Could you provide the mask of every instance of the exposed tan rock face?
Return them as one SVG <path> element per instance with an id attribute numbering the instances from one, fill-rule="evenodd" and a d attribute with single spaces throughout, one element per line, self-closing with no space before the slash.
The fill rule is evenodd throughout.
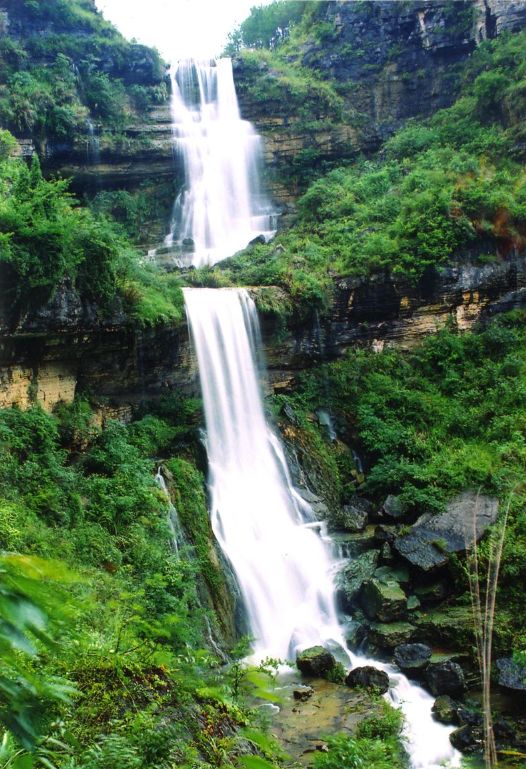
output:
<path id="1" fill-rule="evenodd" d="M 24 408 L 37 399 L 48 411 L 60 400 L 70 402 L 77 391 L 88 391 L 100 404 L 100 420 L 112 416 L 126 421 L 141 399 L 155 397 L 171 391 L 198 392 L 196 364 L 185 324 L 167 325 L 141 331 L 133 327 L 118 306 L 109 317 L 100 318 L 96 307 L 82 302 L 71 286 L 64 284 L 49 304 L 15 320 L 5 307 L 0 309 L 0 407 L 16 405 Z M 465 263 L 428 274 L 416 285 L 394 281 L 386 276 L 365 280 L 347 278 L 336 280 L 332 308 L 327 317 L 305 323 L 276 336 L 272 317 L 263 317 L 263 339 L 269 371 L 270 384 L 276 391 L 291 388 L 297 373 L 319 361 L 338 358 L 350 347 L 361 345 L 377 350 L 392 346 L 409 350 L 451 321 L 464 331 L 500 312 L 526 305 L 526 252 L 484 265 Z"/>
<path id="2" fill-rule="evenodd" d="M 465 332 L 501 312 L 520 307 L 526 307 L 526 253 L 514 254 L 490 264 L 479 265 L 467 262 L 428 273 L 416 286 L 386 276 L 364 279 L 351 278 L 336 280 L 332 308 L 328 316 L 295 329 L 286 337 L 274 342 L 272 335 L 272 323 L 267 320 L 264 337 L 271 381 L 276 389 L 286 389 L 292 386 L 295 374 L 316 361 L 336 358 L 344 354 L 347 349 L 359 345 L 379 351 L 389 346 L 409 350 L 420 344 L 426 336 L 435 333 L 450 323 Z"/>

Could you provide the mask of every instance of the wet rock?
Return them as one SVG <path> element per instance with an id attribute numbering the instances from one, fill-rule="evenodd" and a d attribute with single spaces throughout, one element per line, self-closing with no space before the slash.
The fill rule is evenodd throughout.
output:
<path id="1" fill-rule="evenodd" d="M 432 708 L 433 717 L 438 721 L 445 724 L 453 724 L 457 725 L 460 723 L 458 711 L 458 705 L 449 695 L 440 695 L 435 701 Z"/>
<path id="2" fill-rule="evenodd" d="M 498 513 L 498 499 L 466 491 L 451 500 L 444 512 L 436 515 L 428 514 L 421 516 L 407 534 L 395 538 L 394 547 L 408 562 L 426 572 L 445 566 L 449 560 L 449 554 L 463 551 L 474 539 L 479 540 L 489 526 L 496 521 Z"/>
<path id="3" fill-rule="evenodd" d="M 325 520 L 329 514 L 329 510 L 326 504 L 321 497 L 311 491 L 307 487 L 298 488 L 298 492 L 303 499 L 310 505 L 315 515 L 318 520 Z M 295 419 L 294 411 L 290 410 L 291 414 L 286 416 L 290 419 L 294 415 Z M 289 407 L 286 405 L 284 411 Z"/>
<path id="4" fill-rule="evenodd" d="M 398 583 L 394 581 L 382 582 L 376 579 L 369 579 L 362 587 L 360 595 L 360 602 L 367 616 L 371 619 L 377 619 L 382 622 L 390 622 L 402 619 L 405 617 L 407 609 L 407 601 L 406 596 Z"/>
<path id="5" fill-rule="evenodd" d="M 380 566 L 382 567 L 377 568 L 374 574 L 374 578 L 385 584 L 392 582 L 402 585 L 408 585 L 410 581 L 410 577 L 408 569 L 406 567 L 402 566 L 395 568 L 386 565 Z"/>
<path id="6" fill-rule="evenodd" d="M 396 521 L 403 519 L 405 514 L 404 509 L 399 497 L 392 495 L 388 495 L 381 508 L 381 515 Z"/>
<path id="7" fill-rule="evenodd" d="M 367 527 L 366 530 L 355 534 L 349 533 L 336 533 L 331 535 L 331 539 L 334 544 L 339 550 L 339 558 L 354 558 L 363 553 L 372 549 L 375 549 L 377 544 L 371 527 Z"/>
<path id="8" fill-rule="evenodd" d="M 368 501 L 358 498 L 352 502 L 345 505 L 338 511 L 332 515 L 330 524 L 331 528 L 339 529 L 353 533 L 357 533 L 364 530 L 368 522 L 368 517 L 371 505 Z"/>
<path id="9" fill-rule="evenodd" d="M 265 245 L 266 241 L 265 236 L 261 234 L 257 236 L 250 241 L 248 245 L 250 246 L 261 245 Z"/>
<path id="10" fill-rule="evenodd" d="M 398 529 L 398 527 L 394 525 L 382 524 L 378 524 L 375 528 L 374 533 L 376 539 L 380 542 L 386 542 L 392 544 L 396 536 Z"/>
<path id="11" fill-rule="evenodd" d="M 444 581 L 437 581 L 431 583 L 415 585 L 414 592 L 419 599 L 425 603 L 436 603 L 443 600 L 447 597 L 448 591 L 447 587 Z"/>
<path id="12" fill-rule="evenodd" d="M 386 693 L 389 688 L 389 678 L 386 672 L 372 666 L 364 666 L 352 669 L 345 679 L 345 684 L 350 687 L 360 687 L 369 689 L 373 689 L 380 694 Z"/>
<path id="13" fill-rule="evenodd" d="M 295 700 L 302 701 L 306 701 L 311 698 L 314 693 L 313 687 L 300 685 L 293 690 L 293 696 Z"/>
<path id="14" fill-rule="evenodd" d="M 398 645 L 409 642 L 415 637 L 417 631 L 414 625 L 406 622 L 399 622 L 395 623 L 372 623 L 368 632 L 368 640 L 371 645 L 378 649 L 391 651 Z"/>
<path id="15" fill-rule="evenodd" d="M 296 663 L 299 670 L 306 675 L 322 677 L 331 671 L 336 665 L 336 660 L 333 654 L 321 646 L 313 646 L 299 653 L 296 658 Z"/>
<path id="16" fill-rule="evenodd" d="M 361 589 L 365 582 L 372 578 L 378 563 L 379 552 L 376 550 L 369 550 L 357 556 L 338 574 L 336 582 L 338 594 L 338 600 L 343 609 L 350 610 L 356 605 Z"/>
<path id="17" fill-rule="evenodd" d="M 526 667 L 516 662 L 511 658 L 501 658 L 496 660 L 496 666 L 499 672 L 498 681 L 499 686 L 509 690 L 526 692 Z"/>
<path id="18" fill-rule="evenodd" d="M 299 424 L 298 418 L 293 408 L 288 403 L 283 407 L 282 412 L 289 422 L 297 427 Z M 301 495 L 305 498 L 303 490 Z M 315 496 L 317 495 L 312 495 Z"/>
<path id="19" fill-rule="evenodd" d="M 465 689 L 465 680 L 463 671 L 459 664 L 449 660 L 447 661 L 429 664 L 425 677 L 429 689 L 434 696 L 447 695 L 458 696 L 462 695 Z"/>
<path id="20" fill-rule="evenodd" d="M 476 752 L 482 749 L 483 741 L 483 737 L 482 730 L 478 729 L 466 724 L 457 729 L 450 734 L 450 739 L 451 743 L 455 748 L 463 753 L 468 754 Z"/>
<path id="21" fill-rule="evenodd" d="M 344 635 L 348 648 L 355 650 L 364 642 L 367 636 L 368 626 L 362 622 L 352 619 L 344 625 L 343 632 L 344 630 Z"/>
<path id="22" fill-rule="evenodd" d="M 407 605 L 408 611 L 415 611 L 419 609 L 421 605 L 421 603 L 418 597 L 414 595 L 410 595 L 407 601 Z"/>
<path id="23" fill-rule="evenodd" d="M 409 674 L 414 673 L 421 673 L 426 667 L 431 659 L 432 651 L 430 647 L 425 644 L 417 643 L 399 644 L 394 651 L 394 659 L 399 668 L 403 671 Z"/>
<path id="24" fill-rule="evenodd" d="M 413 620 L 418 628 L 418 638 L 433 645 L 443 644 L 451 648 L 461 648 L 473 643 L 473 622 L 471 606 L 459 606 L 457 607 L 442 607 L 431 612 L 422 613 Z"/>

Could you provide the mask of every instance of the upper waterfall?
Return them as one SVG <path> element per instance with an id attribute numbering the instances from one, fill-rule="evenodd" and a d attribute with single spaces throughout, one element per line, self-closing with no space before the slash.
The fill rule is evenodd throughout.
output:
<path id="1" fill-rule="evenodd" d="M 241 119 L 235 89 L 231 59 L 224 59 L 202 61 L 190 60 L 181 61 L 171 68 L 172 96 L 171 106 L 175 148 L 184 161 L 185 185 L 176 198 L 173 210 L 170 232 L 165 241 L 165 246 L 180 245 L 187 258 L 180 261 L 197 266 L 215 263 L 246 247 L 251 240 L 260 235 L 267 239 L 273 235 L 275 217 L 261 190 L 260 180 L 261 140 L 250 123 Z"/>

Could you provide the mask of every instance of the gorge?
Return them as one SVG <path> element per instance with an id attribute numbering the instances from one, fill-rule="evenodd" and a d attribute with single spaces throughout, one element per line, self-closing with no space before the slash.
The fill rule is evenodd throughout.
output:
<path id="1" fill-rule="evenodd" d="M 0 0 L 0 658 L 0 767 L 71 769 L 211 769 L 273 769 L 303 766 L 435 769 L 469 764 L 519 768 L 526 752 L 524 701 L 524 452 L 526 344 L 524 310 L 526 299 L 524 177 L 524 3 L 465 0 L 275 2 L 254 9 L 229 39 L 225 58 L 164 63 L 154 50 L 124 39 L 97 11 L 92 0 Z M 487 659 L 488 631 L 495 659 Z"/>

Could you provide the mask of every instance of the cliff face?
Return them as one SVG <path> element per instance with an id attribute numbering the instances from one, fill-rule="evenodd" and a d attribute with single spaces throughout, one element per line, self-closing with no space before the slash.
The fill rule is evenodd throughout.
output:
<path id="1" fill-rule="evenodd" d="M 13 318 L 6 307 L 0 309 L 0 407 L 15 405 L 25 407 L 36 398 L 50 411 L 59 400 L 70 402 L 77 391 L 88 392 L 98 401 L 101 417 L 110 416 L 126 419 L 141 399 L 156 397 L 174 389 L 197 393 L 198 387 L 196 366 L 186 325 L 167 325 L 141 330 L 131 325 L 119 306 L 103 318 L 96 306 L 82 300 L 68 283 L 62 285 L 51 302 L 39 310 L 31 310 L 21 317 Z M 450 322 L 464 331 L 500 312 L 526 306 L 526 253 L 515 253 L 493 264 L 473 265 L 468 260 L 439 272 L 432 270 L 415 286 L 386 276 L 366 280 L 336 279 L 332 307 L 326 317 L 299 325 L 293 325 L 277 334 L 273 316 L 263 317 L 263 338 L 271 385 L 276 389 L 290 388 L 297 372 L 318 362 L 338 357 L 351 347 L 363 344 L 377 350 L 389 345 L 409 349 Z"/>
<path id="2" fill-rule="evenodd" d="M 141 242 L 154 243 L 162 237 L 173 199 L 174 187 L 181 183 L 174 162 L 169 101 L 169 80 L 165 64 L 155 50 L 125 39 L 97 10 L 93 0 L 0 0 L 0 124 L 11 131 L 19 141 L 20 154 L 27 157 L 38 151 L 45 174 L 57 173 L 71 179 L 74 193 L 91 197 L 100 192 L 123 190 L 133 193 L 144 190 L 158 201 L 158 215 Z"/>
<path id="3" fill-rule="evenodd" d="M 272 57 L 264 57 L 255 65 L 253 59 L 242 55 L 236 62 L 235 75 L 243 112 L 264 136 L 267 166 L 272 170 L 272 185 L 281 202 L 290 202 L 298 190 L 298 166 L 303 155 L 305 166 L 323 168 L 335 162 L 354 157 L 361 152 L 372 153 L 409 118 L 429 116 L 438 109 L 449 106 L 458 95 L 461 69 L 478 43 L 504 32 L 516 32 L 526 26 L 526 0 L 484 0 L 418 0 L 413 2 L 374 0 L 359 2 L 321 2 L 312 17 L 311 32 L 286 55 L 291 72 L 310 74 L 332 85 L 335 95 L 341 99 L 340 114 L 329 115 L 327 110 L 305 120 L 304 101 L 290 98 L 290 78 Z M 267 91 L 275 97 L 269 100 L 257 98 Z"/>
<path id="4" fill-rule="evenodd" d="M 431 270 L 415 285 L 386 275 L 365 279 L 347 278 L 336 280 L 332 306 L 327 316 L 292 330 L 286 337 L 276 341 L 272 334 L 272 322 L 267 322 L 264 337 L 271 382 L 276 389 L 287 388 L 293 383 L 296 372 L 315 363 L 340 357 L 347 349 L 362 345 L 378 351 L 390 346 L 408 350 L 417 346 L 425 337 L 438 331 L 450 323 L 462 331 L 470 330 L 478 324 L 483 324 L 496 314 L 526 306 L 526 253 L 511 253 L 506 259 L 481 266 L 466 260 L 441 270 Z"/>

